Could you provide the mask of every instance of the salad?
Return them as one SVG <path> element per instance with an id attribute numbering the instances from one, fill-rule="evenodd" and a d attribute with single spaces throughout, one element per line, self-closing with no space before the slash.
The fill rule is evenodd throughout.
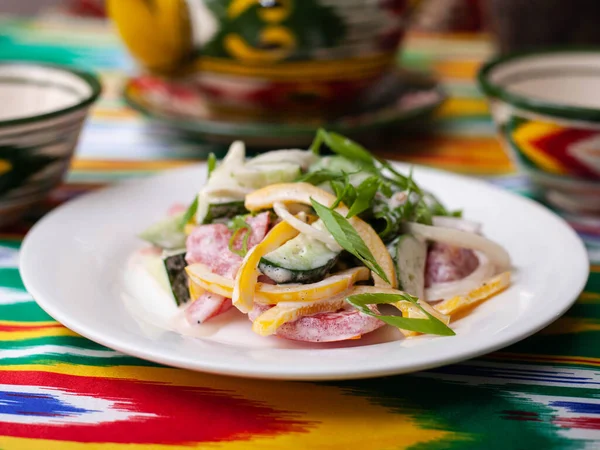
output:
<path id="1" fill-rule="evenodd" d="M 397 327 L 406 337 L 418 334 L 453 335 L 451 320 L 454 315 L 468 313 L 471 307 L 504 290 L 510 283 L 510 256 L 501 246 L 483 236 L 481 224 L 462 218 L 461 211 L 450 211 L 432 194 L 413 180 L 412 173 L 402 174 L 386 161 L 376 158 L 360 145 L 336 133 L 319 130 L 309 150 L 277 150 L 246 159 L 244 143 L 234 142 L 220 165 L 212 154 L 208 161 L 208 180 L 188 208 L 174 208 L 167 217 L 141 233 L 140 237 L 161 251 L 160 266 L 151 271 L 183 311 L 189 323 L 199 326 L 234 307 L 249 318 L 253 331 L 262 336 L 276 335 L 282 338 L 311 342 L 328 342 L 355 339 L 387 325 Z"/>

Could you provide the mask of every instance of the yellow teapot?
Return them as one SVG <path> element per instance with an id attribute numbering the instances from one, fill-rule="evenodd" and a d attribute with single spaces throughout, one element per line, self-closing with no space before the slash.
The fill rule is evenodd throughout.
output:
<path id="1" fill-rule="evenodd" d="M 169 77 L 183 77 L 202 95 L 209 107 L 219 110 L 245 111 L 253 114 L 306 112 L 331 116 L 358 107 L 376 91 L 380 92 L 394 70 L 396 54 L 406 27 L 409 13 L 416 4 L 414 0 L 162 0 L 108 0 L 108 10 L 130 52 L 146 70 Z"/>

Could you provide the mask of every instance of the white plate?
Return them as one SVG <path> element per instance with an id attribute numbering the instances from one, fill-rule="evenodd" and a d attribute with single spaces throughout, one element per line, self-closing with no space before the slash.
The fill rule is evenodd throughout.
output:
<path id="1" fill-rule="evenodd" d="M 514 282 L 511 288 L 479 306 L 470 314 L 452 325 L 457 334 L 453 337 L 424 336 L 403 340 L 397 331 L 388 326 L 357 341 L 334 344 L 300 344 L 274 337 L 264 338 L 252 334 L 249 321 L 235 310 L 200 329 L 197 338 L 172 331 L 170 314 L 175 310 L 167 299 L 162 303 L 150 280 L 146 293 L 131 290 L 127 268 L 131 254 L 145 245 L 135 237 L 136 233 L 161 217 L 173 202 L 188 202 L 205 180 L 205 165 L 172 172 L 140 182 L 132 182 L 82 197 L 55 210 L 34 227 L 23 243 L 21 258 L 21 273 L 27 288 L 43 309 L 72 330 L 96 342 L 131 355 L 165 364 L 194 370 L 249 377 L 281 379 L 341 379 L 388 375 L 420 370 L 468 359 L 506 346 L 530 335 L 555 320 L 569 308 L 583 288 L 589 269 L 586 251 L 580 239 L 560 218 L 537 204 L 479 181 L 423 168 L 415 169 L 416 180 L 435 193 L 451 208 L 463 208 L 467 218 L 483 222 L 485 234 L 507 248 L 515 265 Z"/>

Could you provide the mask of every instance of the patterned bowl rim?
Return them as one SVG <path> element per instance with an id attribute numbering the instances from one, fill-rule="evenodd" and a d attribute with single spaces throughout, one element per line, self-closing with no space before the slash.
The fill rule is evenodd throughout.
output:
<path id="1" fill-rule="evenodd" d="M 480 87 L 487 96 L 498 99 L 524 110 L 544 115 L 581 121 L 600 122 L 600 109 L 568 105 L 534 99 L 529 97 L 508 92 L 501 84 L 492 82 L 490 76 L 496 68 L 504 64 L 533 57 L 552 55 L 584 53 L 595 54 L 600 58 L 600 47 L 558 47 L 542 50 L 517 52 L 494 58 L 483 65 L 476 76 Z"/>
<path id="2" fill-rule="evenodd" d="M 92 73 L 66 66 L 55 64 L 41 63 L 26 61 L 10 60 L 12 61 L 0 61 L 0 70 L 5 67 L 14 66 L 22 66 L 26 67 L 48 69 L 71 74 L 75 76 L 86 83 L 91 89 L 90 93 L 74 105 L 52 111 L 47 113 L 28 116 L 20 118 L 5 120 L 0 120 L 0 128 L 17 125 L 30 124 L 38 121 L 50 119 L 64 115 L 82 108 L 87 107 L 94 103 L 98 98 L 102 91 L 102 85 L 98 77 Z M 17 76 L 12 78 L 27 81 L 27 76 Z"/>

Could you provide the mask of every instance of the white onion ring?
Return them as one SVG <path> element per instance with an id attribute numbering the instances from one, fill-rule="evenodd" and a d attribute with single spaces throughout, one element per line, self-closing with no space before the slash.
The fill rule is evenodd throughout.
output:
<path id="1" fill-rule="evenodd" d="M 279 202 L 275 202 L 273 205 L 273 209 L 277 215 L 279 217 L 298 231 L 314 239 L 321 241 L 333 251 L 341 251 L 342 249 L 331 235 L 323 231 L 317 229 L 309 224 L 302 221 L 289 212 L 283 203 Z"/>
<path id="2" fill-rule="evenodd" d="M 463 279 L 449 282 L 436 283 L 425 289 L 425 300 L 430 301 L 443 300 L 451 298 L 457 295 L 463 295 L 480 286 L 486 280 L 492 277 L 495 273 L 495 268 L 488 258 L 482 252 L 475 252 L 479 260 L 479 265 L 473 272 Z"/>
<path id="3" fill-rule="evenodd" d="M 307 150 L 293 149 L 282 149 L 264 153 L 260 155 L 256 156 L 249 160 L 246 164 L 250 166 L 260 166 L 265 164 L 282 163 L 288 163 L 297 164 L 305 170 L 319 159 L 313 152 Z"/>
<path id="4" fill-rule="evenodd" d="M 441 216 L 435 216 L 432 218 L 433 226 L 451 228 L 460 230 L 471 233 L 480 234 L 482 227 L 481 223 L 469 220 L 467 220 L 455 217 Z"/>
<path id="5" fill-rule="evenodd" d="M 499 272 L 510 270 L 511 262 L 510 257 L 506 250 L 498 244 L 482 236 L 456 229 L 430 226 L 411 222 L 405 224 L 406 230 L 409 232 L 420 236 L 427 240 L 439 242 L 459 247 L 483 252 L 490 260 Z"/>

